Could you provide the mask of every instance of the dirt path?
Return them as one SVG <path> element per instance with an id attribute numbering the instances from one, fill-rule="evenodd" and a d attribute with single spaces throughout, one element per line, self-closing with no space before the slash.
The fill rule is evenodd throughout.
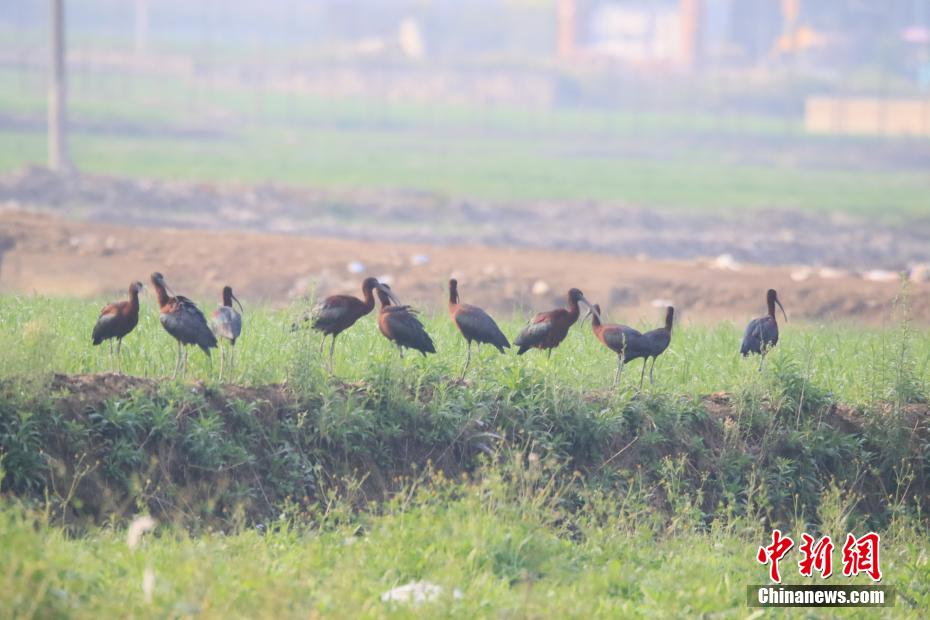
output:
<path id="1" fill-rule="evenodd" d="M 290 235 L 161 228 L 143 228 L 57 218 L 49 215 L 8 208 L 0 210 L 0 247 L 8 248 L 0 256 L 0 291 L 86 297 L 121 297 L 130 280 L 145 280 L 152 271 L 161 270 L 177 291 L 207 302 L 216 299 L 223 284 L 230 283 L 244 300 L 283 304 L 318 287 L 320 293 L 356 292 L 365 273 L 388 279 L 404 301 L 441 311 L 449 275 L 458 276 L 464 300 L 501 311 L 517 310 L 524 314 L 560 303 L 570 286 L 580 287 L 590 299 L 600 302 L 612 319 L 658 321 L 664 304 L 673 303 L 684 320 L 706 322 L 730 319 L 741 322 L 764 311 L 764 291 L 769 285 L 778 289 L 791 318 L 818 320 L 850 320 L 877 325 L 887 321 L 900 285 L 894 281 L 880 283 L 842 272 L 755 266 L 729 266 L 726 261 L 648 261 L 589 253 L 496 248 L 481 246 L 430 246 L 419 244 L 333 239 Z M 912 283 L 911 288 L 913 313 L 918 322 L 930 325 L 930 283 Z M 349 272 L 351 262 L 359 262 L 360 273 Z"/>

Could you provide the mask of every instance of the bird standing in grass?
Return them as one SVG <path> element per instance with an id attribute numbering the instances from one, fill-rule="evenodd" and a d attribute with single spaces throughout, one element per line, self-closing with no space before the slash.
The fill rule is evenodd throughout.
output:
<path id="1" fill-rule="evenodd" d="M 169 295 L 169 290 L 161 273 L 156 272 L 151 275 L 151 280 L 157 295 L 160 308 L 160 321 L 164 329 L 176 339 L 178 346 L 177 361 L 172 378 L 176 378 L 178 373 L 183 368 L 186 372 L 187 360 L 187 345 L 197 345 L 210 358 L 210 348 L 217 348 L 217 341 L 203 314 L 190 299 L 182 296 Z"/>
<path id="2" fill-rule="evenodd" d="M 465 364 L 462 371 L 462 379 L 464 377 L 470 361 L 471 347 L 472 341 L 477 341 L 479 348 L 482 343 L 491 344 L 502 354 L 505 348 L 509 348 L 510 344 L 494 320 L 481 308 L 460 302 L 457 287 L 457 279 L 449 279 L 449 312 L 453 322 L 467 342 L 467 352 Z"/>
<path id="3" fill-rule="evenodd" d="M 619 382 L 623 367 L 626 363 L 640 358 L 644 360 L 639 388 L 641 391 L 643 386 L 646 364 L 651 356 L 653 364 L 650 368 L 650 383 L 654 382 L 653 372 L 656 358 L 664 352 L 670 343 L 674 312 L 674 308 L 669 306 L 666 311 L 665 326 L 643 333 L 626 325 L 610 324 L 602 324 L 599 316 L 592 316 L 592 329 L 599 340 L 618 355 L 618 366 L 614 381 L 615 385 Z M 599 313 L 600 309 L 596 303 L 593 308 Z"/>
<path id="4" fill-rule="evenodd" d="M 779 331 L 775 313 L 775 304 L 781 309 L 786 322 L 787 316 L 775 290 L 769 289 L 766 297 L 768 314 L 764 316 L 753 319 L 747 326 L 742 342 L 740 353 L 745 357 L 752 353 L 761 355 L 759 370 L 762 370 L 766 354 L 778 343 Z"/>
<path id="5" fill-rule="evenodd" d="M 621 378 L 623 366 L 626 362 L 645 356 L 643 337 L 642 333 L 631 327 L 619 324 L 607 324 L 601 323 L 599 305 L 595 304 L 593 308 L 598 314 L 588 311 L 592 318 L 592 330 L 596 337 L 608 348 L 618 355 L 618 364 L 614 382 L 615 386 Z"/>
<path id="6" fill-rule="evenodd" d="M 222 289 L 222 305 L 212 313 L 210 322 L 214 333 L 218 338 L 221 358 L 219 378 L 222 382 L 227 355 L 229 358 L 229 365 L 232 366 L 236 341 L 241 334 L 242 324 L 242 318 L 240 314 L 243 310 L 241 303 L 233 293 L 232 288 L 227 285 Z M 241 312 L 237 312 L 232 306 L 234 300 Z M 229 342 L 228 350 L 221 344 L 224 340 Z"/>
<path id="7" fill-rule="evenodd" d="M 568 293 L 568 308 L 561 308 L 537 314 L 524 328 L 514 340 L 514 344 L 518 346 L 518 355 L 521 355 L 531 348 L 536 348 L 548 351 L 547 356 L 551 356 L 551 350 L 559 345 L 565 338 L 569 329 L 577 320 L 579 316 L 579 303 L 583 304 L 596 315 L 600 315 L 587 300 L 579 289 L 573 287 Z"/>
<path id="8" fill-rule="evenodd" d="M 331 372 L 333 367 L 333 357 L 336 338 L 339 334 L 349 328 L 359 319 L 373 310 L 375 303 L 373 292 L 376 288 L 380 291 L 388 291 L 386 285 L 380 284 L 375 277 L 367 277 L 362 284 L 363 300 L 347 295 L 335 295 L 327 297 L 312 310 L 312 328 L 323 333 L 320 345 L 321 356 L 325 340 L 328 335 L 332 336 L 329 358 L 329 367 Z"/>
<path id="9" fill-rule="evenodd" d="M 116 355 L 117 361 L 117 372 L 121 373 L 121 340 L 137 326 L 139 314 L 139 294 L 143 287 L 142 283 L 137 281 L 130 284 L 129 289 L 129 299 L 121 301 L 110 303 L 103 307 L 93 329 L 92 336 L 93 345 L 100 345 L 104 340 L 109 340 L 111 367 L 113 354 L 112 339 L 117 339 Z"/>
<path id="10" fill-rule="evenodd" d="M 428 353 L 436 353 L 434 344 L 424 327 L 415 315 L 416 311 L 407 305 L 391 305 L 398 300 L 386 285 L 378 289 L 377 295 L 381 304 L 378 320 L 379 329 L 387 339 L 393 341 L 398 348 L 402 360 L 403 358 L 403 348 L 411 348 L 420 352 L 425 358 Z"/>
<path id="11" fill-rule="evenodd" d="M 651 356 L 652 362 L 650 368 L 650 384 L 654 383 L 654 378 L 653 374 L 656 358 L 664 352 L 670 344 L 674 317 L 674 309 L 671 305 L 666 308 L 665 326 L 643 333 L 643 338 L 645 354 L 642 375 L 645 371 L 646 362 Z M 642 388 L 643 376 L 641 375 L 640 389 Z"/>

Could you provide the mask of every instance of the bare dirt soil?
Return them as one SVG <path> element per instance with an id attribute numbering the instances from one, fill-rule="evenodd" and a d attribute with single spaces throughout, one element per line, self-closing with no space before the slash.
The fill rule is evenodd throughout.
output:
<path id="1" fill-rule="evenodd" d="M 796 265 L 823 266 L 861 272 L 878 269 L 899 270 L 930 263 L 930 215 L 897 223 L 839 213 L 803 213 L 781 209 L 711 213 L 681 209 L 665 210 L 610 203 L 558 201 L 523 203 L 502 203 L 454 199 L 426 192 L 374 189 L 337 191 L 267 184 L 249 185 L 158 181 L 90 175 L 59 176 L 44 169 L 32 167 L 0 177 L 0 204 L 53 211 L 92 220 L 131 225 L 187 227 L 295 234 L 322 237 L 447 245 L 468 243 L 487 246 L 576 251 L 652 259 L 688 260 L 730 254 L 736 261 L 765 265 Z"/>
<path id="2" fill-rule="evenodd" d="M 60 218 L 49 214 L 6 207 L 0 213 L 0 291 L 100 298 L 123 297 L 130 280 L 148 281 L 149 273 L 160 270 L 177 292 L 203 300 L 218 299 L 222 285 L 231 284 L 246 303 L 264 301 L 280 305 L 310 293 L 356 292 L 365 273 L 388 280 L 404 301 L 437 311 L 443 308 L 447 278 L 457 276 L 464 300 L 499 311 L 527 313 L 563 303 L 566 289 L 579 286 L 591 300 L 602 303 L 612 320 L 660 320 L 664 304 L 674 304 L 684 320 L 707 322 L 728 319 L 740 322 L 763 312 L 765 288 L 776 287 L 791 317 L 815 320 L 851 320 L 878 325 L 888 321 L 901 285 L 895 281 L 873 281 L 842 271 L 744 265 L 714 260 L 643 260 L 586 252 L 515 249 L 477 245 L 432 245 L 277 234 L 135 226 Z M 921 323 L 930 324 L 930 283 L 910 284 L 912 316 Z"/>

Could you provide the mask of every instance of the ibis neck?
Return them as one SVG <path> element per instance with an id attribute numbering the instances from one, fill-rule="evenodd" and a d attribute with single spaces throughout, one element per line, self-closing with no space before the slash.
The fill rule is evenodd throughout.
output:
<path id="1" fill-rule="evenodd" d="M 673 325 L 673 311 L 668 311 L 666 315 L 665 326 L 666 331 L 671 333 Z"/>
<path id="2" fill-rule="evenodd" d="M 160 306 L 164 306 L 168 304 L 169 300 L 169 297 L 166 290 L 164 286 L 159 284 L 154 284 L 158 300 Z"/>
<path id="3" fill-rule="evenodd" d="M 367 287 L 367 286 L 363 288 L 364 304 L 365 313 L 372 311 L 375 305 L 374 295 L 372 287 Z"/>
<path id="4" fill-rule="evenodd" d="M 773 300 L 768 300 L 768 314 L 774 321 L 775 317 L 775 301 Z"/>
<path id="5" fill-rule="evenodd" d="M 139 307 L 139 295 L 138 291 L 134 288 L 130 288 L 129 295 L 129 303 L 131 311 L 138 311 Z"/>
<path id="6" fill-rule="evenodd" d="M 458 305 L 459 301 L 459 297 L 456 288 L 450 288 L 449 295 L 449 304 L 450 308 Z"/>
<path id="7" fill-rule="evenodd" d="M 230 290 L 230 292 L 224 291 L 223 294 L 223 305 L 227 307 L 232 307 L 232 294 Z"/>

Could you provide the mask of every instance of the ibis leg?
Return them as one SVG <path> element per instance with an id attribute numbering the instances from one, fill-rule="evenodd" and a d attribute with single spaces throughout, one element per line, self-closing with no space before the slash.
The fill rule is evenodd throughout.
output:
<path id="1" fill-rule="evenodd" d="M 551 356 L 552 350 L 550 347 L 547 351 L 547 361 L 551 359 Z"/>
<path id="2" fill-rule="evenodd" d="M 642 391 L 643 384 L 644 380 L 645 370 L 647 361 L 645 357 L 644 360 L 643 366 L 641 374 L 641 379 L 639 387 L 639 390 Z"/>
<path id="3" fill-rule="evenodd" d="M 113 351 L 112 340 L 108 340 L 108 351 L 109 367 L 110 371 L 112 371 L 113 365 Z"/>
<path id="4" fill-rule="evenodd" d="M 121 362 L 121 338 L 118 338 L 117 341 L 116 353 L 117 363 L 117 372 L 122 375 Z"/>
<path id="5" fill-rule="evenodd" d="M 614 383 L 615 387 L 620 381 L 624 364 L 624 357 L 622 354 L 618 356 L 618 362 L 617 371 L 615 375 Z"/>
<path id="6" fill-rule="evenodd" d="M 333 334 L 331 344 L 329 355 L 329 367 L 331 374 L 333 371 L 333 361 L 335 344 L 336 338 L 336 334 Z"/>
<path id="7" fill-rule="evenodd" d="M 650 368 L 650 383 L 654 385 L 654 382 L 653 373 L 656 360 L 656 357 L 652 357 L 652 362 Z"/>
<path id="8" fill-rule="evenodd" d="M 765 362 L 766 351 L 763 349 L 761 356 L 759 368 L 759 372 L 763 372 L 764 360 Z"/>
<path id="9" fill-rule="evenodd" d="M 177 342 L 177 350 L 176 363 L 174 371 L 171 379 L 176 379 L 179 371 L 182 357 L 181 353 L 181 349 L 182 345 L 179 339 Z"/>
<path id="10" fill-rule="evenodd" d="M 403 359 L 404 357 L 403 352 L 403 348 L 401 345 L 397 344 L 398 352 L 399 350 L 400 359 Z"/>
<path id="11" fill-rule="evenodd" d="M 222 341 L 218 343 L 220 358 L 219 381 L 222 382 L 224 373 L 225 361 L 225 350 Z"/>
<path id="12" fill-rule="evenodd" d="M 467 352 L 465 364 L 462 370 L 461 377 L 459 378 L 464 379 L 466 372 L 470 362 L 471 346 L 471 341 L 469 340 L 467 344 Z"/>

